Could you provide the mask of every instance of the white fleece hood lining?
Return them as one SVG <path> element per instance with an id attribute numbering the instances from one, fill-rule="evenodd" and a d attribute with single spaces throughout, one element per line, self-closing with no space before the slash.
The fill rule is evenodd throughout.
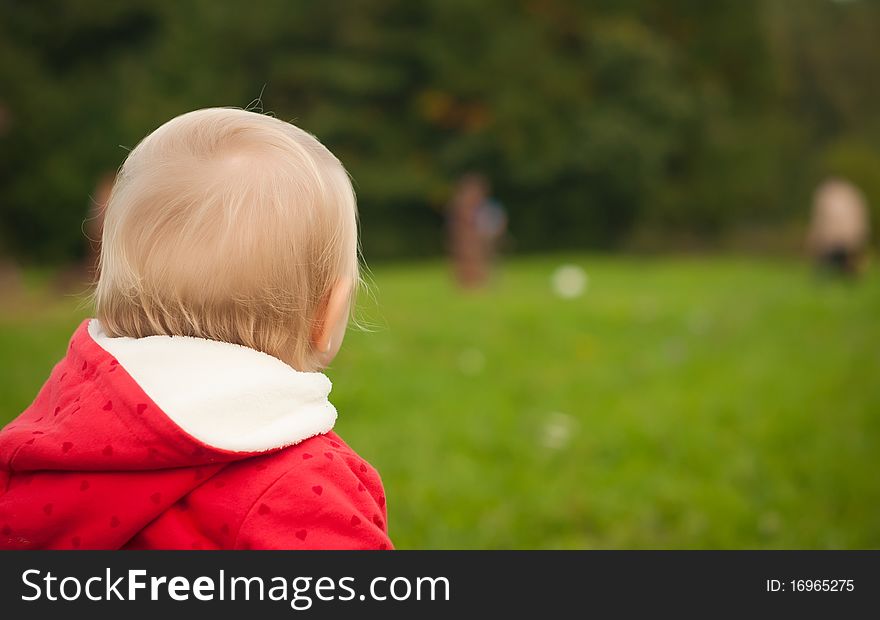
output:
<path id="1" fill-rule="evenodd" d="M 333 428 L 338 413 L 328 399 L 332 382 L 322 373 L 297 371 L 280 360 L 262 352 L 239 345 L 186 336 L 108 337 L 99 322 L 93 319 L 88 323 L 88 332 L 97 344 L 117 359 L 119 363 L 168 417 L 190 435 L 209 446 L 233 452 L 259 452 L 295 444 Z"/>

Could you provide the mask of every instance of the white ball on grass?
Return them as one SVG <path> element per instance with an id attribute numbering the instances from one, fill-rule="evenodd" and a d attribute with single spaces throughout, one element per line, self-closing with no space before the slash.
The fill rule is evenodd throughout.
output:
<path id="1" fill-rule="evenodd" d="M 589 278 L 585 271 L 579 266 L 571 264 L 565 264 L 556 269 L 552 276 L 552 287 L 556 295 L 565 299 L 573 299 L 582 295 L 587 289 L 589 282 Z"/>

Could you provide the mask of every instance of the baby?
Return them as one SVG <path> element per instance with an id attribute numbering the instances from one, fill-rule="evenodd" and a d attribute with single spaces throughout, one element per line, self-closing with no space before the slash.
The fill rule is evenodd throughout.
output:
<path id="1" fill-rule="evenodd" d="M 356 203 L 349 177 L 340 162 L 312 135 L 278 119 L 238 109 L 212 108 L 180 115 L 152 132 L 128 156 L 117 177 L 106 209 L 98 285 L 95 292 L 96 318 L 84 321 L 72 336 L 66 356 L 56 366 L 31 406 L 0 432 L 0 549 L 388 549 L 385 498 L 379 474 L 332 431 L 337 413 L 327 398 L 332 384 L 322 372 L 341 346 L 359 276 Z"/>

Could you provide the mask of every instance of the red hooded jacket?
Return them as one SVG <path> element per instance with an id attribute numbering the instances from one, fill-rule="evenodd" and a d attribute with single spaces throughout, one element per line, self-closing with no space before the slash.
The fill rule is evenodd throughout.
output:
<path id="1" fill-rule="evenodd" d="M 337 414 L 327 399 L 331 384 L 324 374 L 299 372 L 275 358 L 238 345 L 187 337 L 153 336 L 139 339 L 106 337 L 97 320 L 87 320 L 74 332 L 66 357 L 56 366 L 31 406 L 0 432 L 0 549 L 391 549 L 386 527 L 385 497 L 378 473 L 331 431 Z"/>

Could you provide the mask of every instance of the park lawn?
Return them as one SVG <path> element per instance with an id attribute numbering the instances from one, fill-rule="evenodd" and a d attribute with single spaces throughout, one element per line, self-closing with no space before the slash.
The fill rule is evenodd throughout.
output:
<path id="1" fill-rule="evenodd" d="M 452 286 L 443 263 L 376 266 L 371 293 L 361 295 L 359 318 L 367 328 L 350 332 L 340 356 L 328 373 L 334 383 L 332 398 L 340 413 L 336 431 L 380 470 L 387 488 L 391 539 L 401 548 L 880 548 L 880 280 L 875 272 L 857 284 L 817 280 L 806 266 L 794 261 L 729 258 L 626 258 L 583 255 L 512 259 L 489 290 L 463 295 Z M 88 308 L 77 298 L 49 294 L 45 274 L 27 273 L 27 293 L 0 305 L 0 423 L 8 421 L 29 403 Z M 566 300 L 553 294 L 550 275 L 563 263 L 577 264 L 589 274 L 589 286 L 581 297 Z"/>

